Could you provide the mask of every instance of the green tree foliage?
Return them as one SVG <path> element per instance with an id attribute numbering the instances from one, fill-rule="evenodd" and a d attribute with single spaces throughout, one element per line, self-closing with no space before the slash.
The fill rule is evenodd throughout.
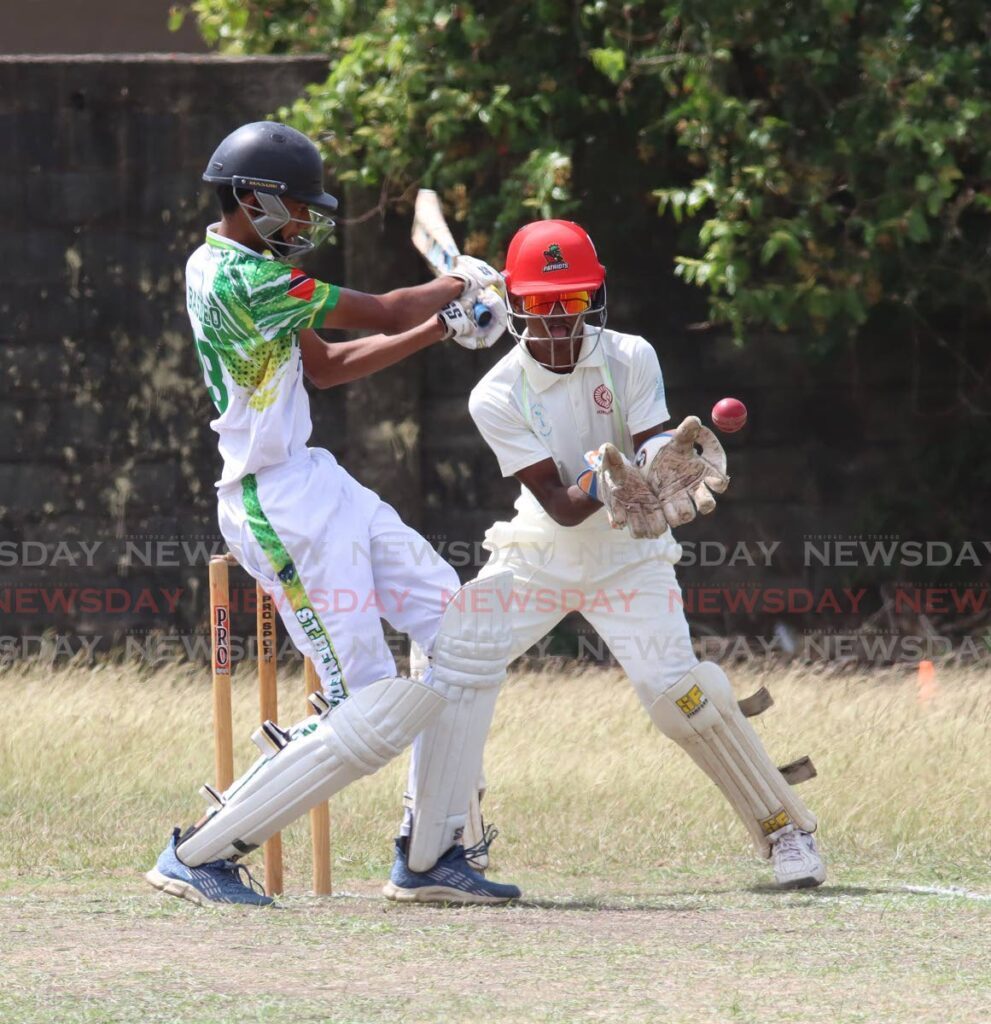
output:
<path id="1" fill-rule="evenodd" d="M 205 38 L 229 51 L 256 53 L 325 52 L 331 55 L 330 75 L 284 115 L 324 144 L 339 179 L 379 189 L 384 203 L 406 195 L 417 183 L 439 188 L 467 227 L 472 251 L 495 253 L 522 219 L 570 213 L 586 197 L 580 177 L 585 155 L 604 151 L 617 168 L 635 162 L 653 176 L 660 211 L 691 226 L 675 272 L 708 291 L 713 317 L 731 324 L 739 337 L 754 324 L 826 338 L 849 337 L 868 322 L 956 329 L 986 324 L 989 308 L 991 221 L 991 17 L 984 1 L 830 0 L 812 4 L 777 0 L 598 0 L 592 3 L 553 0 L 447 3 L 423 0 L 360 3 L 355 0 L 192 0 Z"/>
<path id="2" fill-rule="evenodd" d="M 943 5 L 902 0 L 825 0 L 821 3 L 684 3 L 663 44 L 644 56 L 644 72 L 660 74 L 672 103 L 662 115 L 701 172 L 689 188 L 659 189 L 660 204 L 678 216 L 704 213 L 698 257 L 678 260 L 684 278 L 710 288 L 714 312 L 741 332 L 747 322 L 847 335 L 865 323 L 874 309 L 904 326 L 912 321 L 986 319 L 989 307 L 989 246 L 991 231 L 991 59 L 988 6 L 968 0 Z"/>
<path id="3" fill-rule="evenodd" d="M 192 5 L 206 40 L 232 52 L 270 53 L 319 51 L 331 54 L 330 75 L 287 113 L 292 123 L 323 143 L 338 180 L 381 190 L 384 203 L 409 194 L 412 187 L 422 185 L 441 189 L 458 219 L 467 221 L 472 251 L 494 252 L 521 223 L 532 218 L 566 214 L 576 208 L 572 175 L 576 154 L 597 138 L 596 126 L 608 125 L 617 115 L 616 87 L 592 62 L 606 38 L 604 11 L 560 1 L 449 4 L 434 0 L 360 3 L 337 2 L 305 3 L 289 0 L 242 4 L 237 0 L 194 0 Z"/>

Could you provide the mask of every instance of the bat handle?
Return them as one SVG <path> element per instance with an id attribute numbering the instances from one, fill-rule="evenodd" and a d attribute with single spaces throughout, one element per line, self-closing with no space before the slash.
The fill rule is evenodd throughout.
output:
<path id="1" fill-rule="evenodd" d="M 484 328 L 488 326 L 492 318 L 492 312 L 484 303 L 476 302 L 473 310 L 476 322 L 479 327 Z"/>

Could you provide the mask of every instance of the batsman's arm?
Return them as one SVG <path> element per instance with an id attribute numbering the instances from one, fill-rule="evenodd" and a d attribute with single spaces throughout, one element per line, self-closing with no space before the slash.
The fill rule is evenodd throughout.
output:
<path id="1" fill-rule="evenodd" d="M 386 335 L 397 335 L 416 328 L 446 305 L 461 295 L 464 285 L 460 279 L 446 275 L 421 285 L 397 289 L 381 294 L 371 294 L 342 288 L 335 306 L 323 319 L 320 327 L 347 330 L 374 330 Z"/>
<path id="2" fill-rule="evenodd" d="M 446 332 L 436 317 L 428 314 L 429 318 L 412 329 L 396 334 L 379 334 L 346 342 L 326 342 L 312 330 L 300 331 L 300 343 L 302 362 L 305 375 L 317 388 L 326 389 L 365 377 L 394 364 L 423 349 L 444 339 Z"/>
<path id="3" fill-rule="evenodd" d="M 574 484 L 566 486 L 561 481 L 558 469 L 553 459 L 547 459 L 514 473 L 515 477 L 533 493 L 539 503 L 554 521 L 563 526 L 576 526 L 603 507 L 600 503 Z"/>

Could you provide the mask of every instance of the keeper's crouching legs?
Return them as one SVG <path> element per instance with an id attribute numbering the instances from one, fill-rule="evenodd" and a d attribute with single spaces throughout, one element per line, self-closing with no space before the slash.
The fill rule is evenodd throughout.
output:
<path id="1" fill-rule="evenodd" d="M 373 773 L 397 756 L 446 704 L 445 698 L 433 687 L 401 677 L 382 679 L 355 693 L 330 711 L 304 720 L 273 739 L 282 748 L 260 759 L 219 798 L 219 804 L 206 820 L 181 836 L 175 850 L 180 861 L 192 867 L 216 860 L 241 856 L 251 851 L 305 813 L 357 779 Z"/>
<path id="2" fill-rule="evenodd" d="M 719 666 L 703 661 L 691 669 L 677 682 L 659 695 L 648 708 L 649 715 L 659 730 L 683 747 L 706 774 L 719 788 L 747 827 L 759 853 L 768 858 L 778 841 L 790 832 L 812 833 L 817 826 L 816 818 L 794 792 L 782 772 L 771 761 L 760 740 L 741 710 L 728 679 Z"/>

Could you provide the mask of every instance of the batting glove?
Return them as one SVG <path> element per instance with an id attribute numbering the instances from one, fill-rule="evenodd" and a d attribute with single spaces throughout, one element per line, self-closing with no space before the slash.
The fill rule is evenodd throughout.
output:
<path id="1" fill-rule="evenodd" d="M 454 300 L 443 307 L 437 314 L 437 318 L 445 333 L 445 339 L 455 339 L 461 343 L 461 338 L 470 336 L 476 328 L 474 323 L 460 300 Z"/>
<path id="2" fill-rule="evenodd" d="M 471 304 L 471 316 L 476 320 L 476 329 L 470 337 L 455 339 L 464 347 L 476 349 L 486 349 L 492 346 L 502 335 L 506 329 L 508 316 L 507 308 L 500 290 L 489 286 L 477 294 Z M 477 326 L 477 317 L 479 306 L 483 306 L 488 310 L 489 320 L 485 327 Z"/>
<path id="3" fill-rule="evenodd" d="M 505 290 L 503 278 L 495 269 L 485 262 L 471 256 L 459 255 L 454 261 L 451 269 L 447 274 L 458 278 L 465 283 L 460 297 L 465 299 L 483 291 L 488 288 L 495 288 L 501 296 Z"/>
<path id="4" fill-rule="evenodd" d="M 500 294 L 492 288 L 487 288 L 468 300 L 455 300 L 444 307 L 438 314 L 438 319 L 446 332 L 445 337 L 468 349 L 476 350 L 490 347 L 505 331 L 507 320 L 507 310 Z M 491 316 L 489 323 L 483 328 L 478 326 L 475 316 L 475 303 L 484 304 Z"/>

